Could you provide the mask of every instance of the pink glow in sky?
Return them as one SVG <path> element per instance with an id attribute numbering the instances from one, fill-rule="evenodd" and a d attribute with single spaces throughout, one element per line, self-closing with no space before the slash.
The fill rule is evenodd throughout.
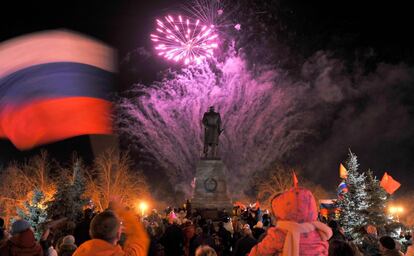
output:
<path id="1" fill-rule="evenodd" d="M 229 170 L 227 177 L 229 186 L 234 196 L 241 195 L 255 175 L 274 168 L 277 163 L 288 164 L 302 168 L 307 178 L 328 187 L 336 183 L 338 176 L 337 169 L 339 160 L 346 156 L 347 149 L 358 144 L 361 152 L 367 152 L 371 155 L 375 152 L 381 153 L 389 138 L 408 137 L 414 126 L 405 105 L 399 104 L 394 93 L 395 87 L 402 81 L 408 85 L 414 81 L 414 69 L 403 66 L 382 65 L 374 72 L 367 75 L 350 74 L 340 60 L 331 57 L 323 52 L 318 52 L 304 63 L 299 76 L 289 76 L 285 70 L 265 67 L 256 67 L 261 72 L 255 73 L 251 72 L 245 59 L 237 56 L 227 58 L 213 67 L 210 62 L 184 67 L 180 72 L 172 71 L 165 75 L 165 78 L 150 85 L 135 84 L 128 97 L 121 100 L 118 105 L 122 114 L 117 117 L 119 132 L 138 155 L 144 152 L 149 153 L 166 171 L 166 175 L 176 190 L 183 191 L 190 190 L 197 163 L 202 153 L 204 132 L 201 121 L 204 112 L 212 105 L 221 113 L 224 131 L 220 137 L 219 154 Z M 362 100 L 365 107 L 354 106 Z M 371 140 L 374 133 L 376 140 Z M 360 143 L 367 140 L 371 143 Z M 400 143 L 394 149 L 400 148 Z"/>
<path id="2" fill-rule="evenodd" d="M 180 15 L 176 16 L 168 15 L 161 19 L 156 19 L 157 28 L 150 36 L 153 42 L 158 55 L 170 60 L 177 62 L 181 62 L 185 64 L 199 63 L 203 60 L 213 56 L 214 49 L 218 47 L 218 36 L 214 31 L 214 27 L 202 23 L 198 20 L 192 20 L 188 18 Z"/>

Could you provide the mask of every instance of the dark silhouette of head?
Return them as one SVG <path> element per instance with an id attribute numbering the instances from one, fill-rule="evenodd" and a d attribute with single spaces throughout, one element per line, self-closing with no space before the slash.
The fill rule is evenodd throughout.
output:
<path id="1" fill-rule="evenodd" d="M 110 243 L 116 243 L 120 238 L 121 232 L 120 228 L 121 224 L 120 221 L 114 212 L 107 210 L 97 215 L 92 219 L 90 227 L 90 236 L 95 239 L 100 239 L 106 241 Z"/>
<path id="2" fill-rule="evenodd" d="M 203 245 L 201 246 L 196 249 L 195 255 L 198 256 L 217 256 L 217 255 L 214 249 L 209 246 L 205 245 Z"/>
<path id="3" fill-rule="evenodd" d="M 84 213 L 84 219 L 91 220 L 93 217 L 94 213 L 92 209 L 88 208 L 86 210 L 85 208 L 83 215 Z"/>
<path id="4" fill-rule="evenodd" d="M 380 238 L 380 245 L 384 248 L 388 250 L 394 250 L 396 248 L 396 244 L 394 240 L 394 239 L 389 236 L 384 236 Z"/>

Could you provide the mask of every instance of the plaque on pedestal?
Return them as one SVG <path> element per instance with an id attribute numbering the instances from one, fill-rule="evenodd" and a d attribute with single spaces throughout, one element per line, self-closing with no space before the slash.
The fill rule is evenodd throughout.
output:
<path id="1" fill-rule="evenodd" d="M 218 159 L 210 160 L 212 159 L 205 159 L 199 161 L 197 165 L 196 174 L 194 195 L 192 201 L 192 205 L 194 209 L 205 211 L 210 211 L 215 210 L 220 211 L 224 209 L 227 210 L 231 210 L 232 206 L 231 201 L 228 196 L 227 187 L 225 177 L 227 171 L 226 167 L 222 161 Z"/>

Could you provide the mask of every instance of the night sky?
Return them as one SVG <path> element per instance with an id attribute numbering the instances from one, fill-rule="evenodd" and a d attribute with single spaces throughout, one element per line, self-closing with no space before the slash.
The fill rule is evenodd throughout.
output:
<path id="1" fill-rule="evenodd" d="M 241 4 L 246 2 L 257 3 L 262 7 L 267 2 L 269 15 L 276 15 L 279 29 L 274 31 L 291 50 L 305 59 L 319 50 L 331 51 L 334 55 L 351 63 L 363 60 L 367 69 L 374 68 L 381 62 L 393 64 L 403 63 L 409 66 L 414 66 L 414 44 L 411 27 L 414 23 L 412 11 L 407 4 L 389 1 L 382 5 L 379 1 L 321 1 L 297 0 L 255 1 L 241 0 Z M 0 41 L 6 40 L 26 33 L 48 29 L 65 28 L 80 32 L 100 39 L 118 50 L 121 68 L 118 80 L 118 90 L 121 92 L 129 87 L 133 82 L 154 80 L 157 71 L 164 69 L 166 64 L 159 60 L 134 60 L 133 65 L 125 67 L 122 62 L 127 54 L 141 47 L 150 49 L 149 34 L 153 27 L 153 18 L 181 1 L 161 0 L 144 1 L 134 0 L 84 0 L 82 1 L 33 1 L 14 1 L 8 4 L 2 4 L 0 19 Z M 383 168 L 393 167 L 397 178 L 403 179 L 411 176 L 401 172 L 406 172 L 414 165 L 410 163 L 414 145 L 414 134 L 400 138 L 395 135 L 389 138 L 389 145 L 378 145 L 381 155 L 370 155 L 363 147 L 354 149 L 360 156 L 364 168 L 379 167 L 377 162 L 386 163 Z M 42 149 L 46 149 L 53 157 L 63 161 L 70 159 L 73 151 L 77 151 L 87 159 L 92 157 L 87 135 L 23 152 L 19 152 L 7 140 L 0 141 L 0 160 L 5 164 L 12 160 L 21 160 L 37 153 Z M 411 118 L 414 112 L 413 90 L 409 88 L 403 92 L 402 104 L 410 110 Z M 382 160 L 390 154 L 389 149 L 401 148 L 401 154 L 395 153 L 388 160 Z M 288 68 L 291 62 L 287 61 L 281 64 Z M 361 145 L 372 141 L 360 141 Z M 373 56 L 366 57 L 371 51 Z M 269 27 L 273 21 L 269 19 Z"/>

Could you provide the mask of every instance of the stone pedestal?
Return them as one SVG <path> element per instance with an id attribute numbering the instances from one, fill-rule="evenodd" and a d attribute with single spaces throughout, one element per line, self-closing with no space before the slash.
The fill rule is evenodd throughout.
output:
<path id="1" fill-rule="evenodd" d="M 220 211 L 224 209 L 228 210 L 232 208 L 232 204 L 227 191 L 226 177 L 227 169 L 223 162 L 219 159 L 205 159 L 199 161 L 196 168 L 196 173 L 195 188 L 192 201 L 192 208 L 199 211 L 210 212 L 215 210 Z"/>

